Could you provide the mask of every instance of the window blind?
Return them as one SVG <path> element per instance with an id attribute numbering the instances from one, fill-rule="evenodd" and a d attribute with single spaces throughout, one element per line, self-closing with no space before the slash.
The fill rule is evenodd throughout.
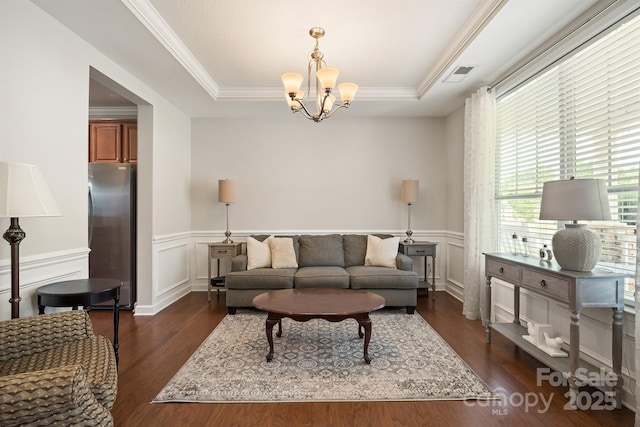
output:
<path id="1" fill-rule="evenodd" d="M 601 178 L 607 181 L 612 221 L 589 223 L 588 227 L 600 235 L 604 246 L 599 266 L 635 273 L 636 227 L 638 203 L 638 171 L 640 164 L 640 16 L 635 16 L 608 33 L 575 51 L 514 91 L 497 99 L 496 201 L 498 216 L 498 239 L 501 250 L 523 252 L 522 238 L 526 236 L 530 256 L 536 256 L 544 243 L 550 247 L 553 234 L 565 224 L 554 221 L 538 220 L 543 183 L 547 181 L 571 178 Z M 633 282 L 629 281 L 626 287 L 632 297 Z"/>

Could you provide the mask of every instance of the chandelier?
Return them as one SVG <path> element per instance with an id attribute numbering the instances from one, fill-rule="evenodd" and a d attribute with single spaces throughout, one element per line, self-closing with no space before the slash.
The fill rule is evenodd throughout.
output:
<path id="1" fill-rule="evenodd" d="M 307 94 L 310 95 L 312 70 L 315 77 L 315 99 L 316 107 L 313 115 L 303 102 L 304 92 L 300 90 L 304 77 L 300 74 L 291 72 L 282 74 L 281 79 L 285 87 L 285 97 L 293 113 L 301 111 L 305 117 L 316 122 L 320 122 L 324 119 L 332 116 L 340 107 L 348 108 L 353 100 L 358 89 L 358 85 L 351 83 L 342 83 L 338 87 L 342 103 L 336 104 L 336 97 L 332 94 L 339 72 L 337 68 L 326 67 L 326 63 L 323 59 L 324 55 L 318 50 L 318 39 L 325 35 L 324 28 L 314 27 L 309 30 L 309 35 L 316 40 L 315 46 L 308 64 Z"/>

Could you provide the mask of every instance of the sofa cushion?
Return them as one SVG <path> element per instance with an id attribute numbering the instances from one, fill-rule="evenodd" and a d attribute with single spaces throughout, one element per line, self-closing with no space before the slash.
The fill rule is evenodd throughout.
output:
<path id="1" fill-rule="evenodd" d="M 396 256 L 398 252 L 399 242 L 399 237 L 393 237 L 385 239 L 381 239 L 370 234 L 367 238 L 367 248 L 364 265 L 388 267 L 391 268 L 396 268 Z"/>
<path id="2" fill-rule="evenodd" d="M 262 268 L 271 267 L 272 264 L 271 253 L 269 242 L 274 236 L 270 236 L 263 240 L 265 241 L 260 241 L 252 237 L 247 237 L 247 269 L 250 270 L 257 268 Z"/>
<path id="3" fill-rule="evenodd" d="M 277 238 L 272 238 L 268 240 L 271 251 L 271 267 L 275 269 L 284 268 L 297 268 L 298 266 L 292 238 L 279 237 Z"/>
<path id="4" fill-rule="evenodd" d="M 225 287 L 229 289 L 284 289 L 293 288 L 296 269 L 282 269 L 261 268 L 257 269 L 243 271 L 229 272 L 225 275 Z"/>
<path id="5" fill-rule="evenodd" d="M 345 267 L 348 267 L 358 265 L 362 266 L 365 262 L 365 257 L 367 249 L 367 242 L 368 236 L 364 234 L 344 234 L 343 239 L 344 255 Z M 390 238 L 394 236 L 388 234 L 372 234 L 382 239 Z"/>
<path id="6" fill-rule="evenodd" d="M 300 249 L 298 266 L 302 267 L 325 266 L 345 267 L 344 259 L 343 240 L 342 235 L 336 234 L 330 235 L 319 235 L 315 236 L 309 235 L 303 235 L 299 237 Z"/>
<path id="7" fill-rule="evenodd" d="M 323 266 L 317 267 L 305 267 L 299 268 L 295 275 L 295 288 L 310 288 L 314 287 L 327 288 L 349 288 L 349 275 L 345 269 L 341 267 Z"/>
<path id="8" fill-rule="evenodd" d="M 353 266 L 346 269 L 350 276 L 350 284 L 352 289 L 417 289 L 419 284 L 419 278 L 417 272 L 394 269 L 386 267 L 372 266 Z"/>

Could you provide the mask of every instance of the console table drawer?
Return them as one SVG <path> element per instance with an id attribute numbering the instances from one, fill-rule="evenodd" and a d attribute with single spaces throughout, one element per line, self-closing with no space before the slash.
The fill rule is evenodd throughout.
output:
<path id="1" fill-rule="evenodd" d="M 511 283 L 520 283 L 520 267 L 511 264 L 503 263 L 492 261 L 486 261 L 486 274 L 490 276 L 503 279 Z"/>
<path id="2" fill-rule="evenodd" d="M 557 299 L 567 302 L 569 298 L 569 282 L 563 279 L 543 274 L 533 271 L 527 269 L 523 269 L 522 278 L 522 287 L 527 288 L 539 293 L 546 294 Z"/>

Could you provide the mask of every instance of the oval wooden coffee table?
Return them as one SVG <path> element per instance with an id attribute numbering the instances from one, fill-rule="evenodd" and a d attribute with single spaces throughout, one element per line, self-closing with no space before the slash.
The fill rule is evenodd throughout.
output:
<path id="1" fill-rule="evenodd" d="M 303 288 L 301 289 L 288 289 L 272 291 L 256 296 L 252 302 L 255 307 L 268 313 L 266 324 L 266 333 L 269 344 L 269 352 L 266 358 L 267 362 L 271 361 L 274 355 L 273 334 L 273 325 L 278 324 L 277 338 L 282 335 L 282 318 L 290 318 L 296 321 L 303 322 L 317 318 L 335 322 L 351 318 L 357 320 L 359 338 L 364 338 L 364 360 L 368 365 L 371 360 L 368 354 L 368 347 L 371 336 L 372 327 L 369 313 L 384 307 L 385 301 L 383 297 L 367 291 L 346 289 L 328 288 Z"/>

